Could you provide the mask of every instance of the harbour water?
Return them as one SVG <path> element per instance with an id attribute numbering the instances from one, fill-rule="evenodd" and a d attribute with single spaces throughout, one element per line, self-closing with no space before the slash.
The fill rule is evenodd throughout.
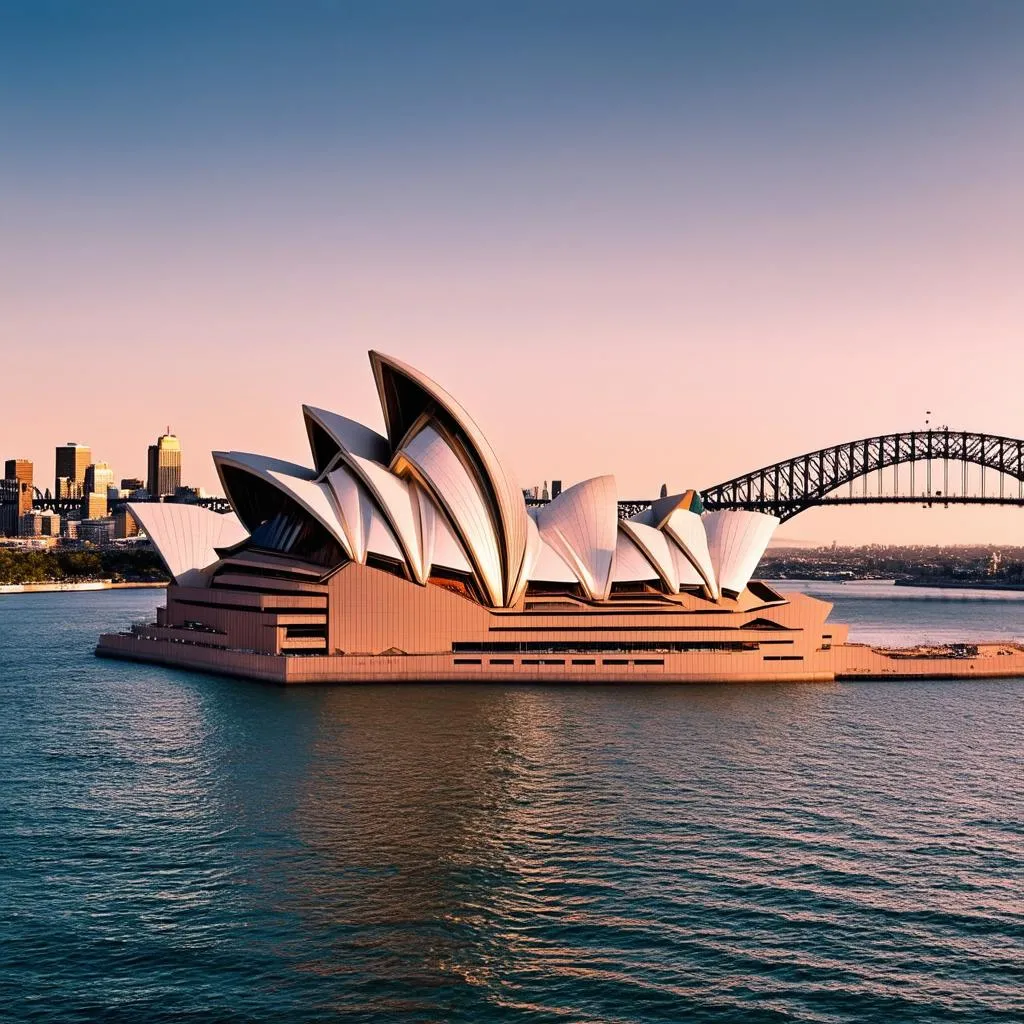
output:
<path id="1" fill-rule="evenodd" d="M 540 1021 L 1022 1021 L 1024 1005 L 1024 681 L 613 688 L 386 686 L 288 689 L 95 659 L 90 651 L 100 631 L 152 616 L 160 591 L 0 596 L 0 1019 L 7 1021 Z M 852 623 L 855 642 L 1024 638 L 1024 595 L 894 589 L 880 584 L 785 584 L 836 600 L 835 618 Z"/>

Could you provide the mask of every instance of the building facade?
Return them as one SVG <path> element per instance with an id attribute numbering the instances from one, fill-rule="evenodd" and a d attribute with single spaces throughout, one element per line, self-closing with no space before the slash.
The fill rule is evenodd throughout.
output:
<path id="1" fill-rule="evenodd" d="M 102 494 L 106 497 L 108 489 L 114 485 L 114 472 L 106 462 L 96 462 L 89 465 L 86 470 L 84 480 L 85 494 Z"/>
<path id="2" fill-rule="evenodd" d="M 89 520 L 102 519 L 107 517 L 109 510 L 109 504 L 106 493 L 100 493 L 92 492 L 87 494 L 82 500 L 82 520 Z"/>
<path id="3" fill-rule="evenodd" d="M 181 482 L 182 451 L 178 438 L 169 432 L 157 438 L 157 443 L 148 447 L 148 465 L 147 490 L 152 498 L 161 498 L 174 495 Z"/>
<path id="4" fill-rule="evenodd" d="M 77 526 L 77 540 L 97 546 L 107 546 L 115 537 L 115 520 L 110 517 L 99 518 L 82 520 Z"/>
<path id="5" fill-rule="evenodd" d="M 82 498 L 85 493 L 85 477 L 87 468 L 92 462 L 92 455 L 89 446 L 69 441 L 66 445 L 57 447 L 55 455 L 55 485 L 53 495 L 59 499 L 71 499 Z"/>
<path id="6" fill-rule="evenodd" d="M 0 536 L 16 536 L 19 532 L 19 518 L 32 510 L 34 493 L 33 478 L 33 463 L 26 459 L 9 459 L 4 463 L 4 478 L 0 486 Z"/>

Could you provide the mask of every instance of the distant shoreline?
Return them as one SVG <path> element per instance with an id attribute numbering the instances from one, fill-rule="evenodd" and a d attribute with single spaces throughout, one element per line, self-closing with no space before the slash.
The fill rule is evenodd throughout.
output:
<path id="1" fill-rule="evenodd" d="M 953 580 L 948 579 L 930 580 L 925 577 L 917 579 L 899 579 L 895 581 L 895 586 L 906 587 L 931 587 L 945 589 L 974 589 L 978 590 L 1016 592 L 1024 591 L 1024 584 L 998 581 L 985 581 L 977 580 L 973 581 Z"/>
<path id="2" fill-rule="evenodd" d="M 114 582 L 107 580 L 91 581 L 59 583 L 55 582 L 45 583 L 0 584 L 0 596 L 16 594 L 64 592 L 91 592 L 118 589 L 134 589 L 165 588 L 169 585 L 166 581 L 156 582 Z"/>

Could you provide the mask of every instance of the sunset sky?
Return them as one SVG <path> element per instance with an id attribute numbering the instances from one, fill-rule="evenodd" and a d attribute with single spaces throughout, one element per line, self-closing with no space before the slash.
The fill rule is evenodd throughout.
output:
<path id="1" fill-rule="evenodd" d="M 52 486 L 54 445 L 84 441 L 121 476 L 144 475 L 146 446 L 169 424 L 183 441 L 186 480 L 219 491 L 209 450 L 232 447 L 307 461 L 302 401 L 381 424 L 366 351 L 375 347 L 415 364 L 464 401 L 524 485 L 614 472 L 624 497 L 706 485 L 830 443 L 933 423 L 1024 437 L 1024 2 L 623 2 L 103 3 L 0 0 L 0 457 L 31 457 L 41 486 Z M 1024 509 L 903 510 L 814 510 L 786 525 L 782 536 L 811 540 L 1024 543 Z"/>

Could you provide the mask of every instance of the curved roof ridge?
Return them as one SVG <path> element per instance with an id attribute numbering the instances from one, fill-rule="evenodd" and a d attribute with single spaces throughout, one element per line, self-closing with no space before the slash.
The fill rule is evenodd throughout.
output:
<path id="1" fill-rule="evenodd" d="M 506 465 L 501 462 L 478 424 L 457 400 L 425 374 L 400 360 L 377 351 L 369 353 L 391 447 L 396 451 L 410 440 L 406 435 L 432 401 L 458 429 L 460 444 L 464 443 L 480 490 L 484 496 L 498 543 L 502 566 L 501 605 L 511 603 L 521 576 L 527 541 L 526 509 L 522 494 Z"/>
<path id="2" fill-rule="evenodd" d="M 708 539 L 710 554 L 721 588 L 737 594 L 744 590 L 752 577 L 774 532 L 780 521 L 777 517 L 756 511 L 730 509 L 705 513 L 703 519 Z"/>
<path id="3" fill-rule="evenodd" d="M 249 453 L 231 451 L 213 453 L 214 463 L 228 499 L 248 530 L 254 525 L 246 523 L 223 470 L 228 467 L 247 473 L 275 487 L 306 511 L 312 517 L 337 541 L 347 556 L 352 558 L 352 547 L 326 484 L 318 480 L 313 470 L 286 461 Z"/>
<path id="4" fill-rule="evenodd" d="M 537 522 L 542 540 L 551 546 L 580 576 L 580 581 L 591 600 L 602 600 L 608 597 L 612 580 L 618 531 L 617 488 L 614 476 L 604 475 L 579 482 L 566 490 L 538 511 Z"/>
<path id="5" fill-rule="evenodd" d="M 667 538 L 661 530 L 653 526 L 627 519 L 619 522 L 620 530 L 625 532 L 641 551 L 670 591 L 675 594 L 680 589 L 680 578 Z"/>
<path id="6" fill-rule="evenodd" d="M 628 530 L 620 528 L 617 537 L 614 568 L 612 575 L 612 582 L 643 582 L 662 579 L 661 574 L 648 557 L 645 551 Z"/>
<path id="7" fill-rule="evenodd" d="M 376 431 L 359 422 L 327 410 L 304 404 L 302 409 L 305 426 L 317 472 L 324 473 L 338 454 L 344 451 L 385 465 L 390 461 L 391 449 L 387 439 Z"/>
<path id="8" fill-rule="evenodd" d="M 398 540 L 414 578 L 419 584 L 425 584 L 430 569 L 429 558 L 424 557 L 420 508 L 410 490 L 410 484 L 383 466 L 359 455 L 342 453 L 342 457 L 370 492 L 384 514 L 393 533 Z"/>
<path id="9" fill-rule="evenodd" d="M 439 431 L 428 423 L 395 456 L 395 467 L 401 472 L 407 471 L 426 489 L 454 526 L 463 548 L 473 564 L 481 589 L 491 604 L 498 607 L 505 606 L 501 559 L 497 536 L 477 479 L 468 469 Z"/>
<path id="10" fill-rule="evenodd" d="M 216 549 L 231 546 L 245 539 L 249 532 L 234 513 L 218 513 L 200 506 L 184 503 L 131 502 L 126 505 L 130 514 L 149 539 L 166 568 L 177 584 L 187 586 L 206 586 L 208 571 L 220 560 Z"/>
<path id="11" fill-rule="evenodd" d="M 662 527 L 663 531 L 679 549 L 700 576 L 714 601 L 719 599 L 720 593 L 719 579 L 712 559 L 708 550 L 708 541 L 702 519 L 699 515 L 684 508 L 680 507 L 675 509 L 667 519 Z"/>

